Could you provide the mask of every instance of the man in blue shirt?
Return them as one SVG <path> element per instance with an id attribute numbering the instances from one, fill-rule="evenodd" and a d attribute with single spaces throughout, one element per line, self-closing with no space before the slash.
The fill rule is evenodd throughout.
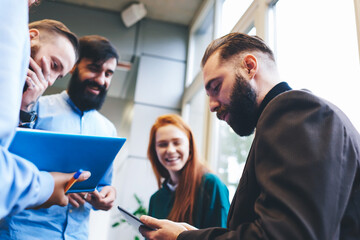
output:
<path id="1" fill-rule="evenodd" d="M 35 124 L 36 129 L 48 130 L 66 133 L 94 135 L 101 136 L 116 136 L 116 130 L 113 124 L 97 111 L 103 103 L 118 61 L 118 55 L 115 49 L 107 39 L 99 36 L 86 36 L 80 38 L 79 59 L 72 71 L 72 76 L 67 90 L 59 94 L 41 97 L 36 107 L 38 118 Z M 112 206 L 116 196 L 115 188 L 111 186 L 112 168 L 110 168 L 99 184 L 97 190 L 90 194 L 78 193 L 69 194 L 70 205 L 64 207 L 54 206 L 48 209 L 32 210 L 26 210 L 12 217 L 6 217 L 0 227 L 0 239 L 12 239 L 16 238 L 27 239 L 88 239 L 88 230 L 89 214 L 92 207 L 96 209 L 109 210 Z"/>
<path id="2" fill-rule="evenodd" d="M 68 198 L 64 193 L 66 182 L 71 179 L 72 174 L 52 173 L 39 171 L 33 164 L 9 152 L 8 147 L 13 137 L 15 129 L 18 123 L 21 96 L 29 63 L 30 49 L 29 41 L 28 20 L 28 7 L 36 1 L 32 0 L 24 0 L 20 1 L 2 0 L 0 3 L 0 30 L 1 34 L 0 43 L 0 110 L 0 187 L 1 191 L 0 198 L 0 219 L 10 214 L 16 213 L 26 208 L 35 207 L 47 207 L 55 204 L 66 205 L 68 202 Z M 89 177 L 84 174 L 84 178 Z"/>

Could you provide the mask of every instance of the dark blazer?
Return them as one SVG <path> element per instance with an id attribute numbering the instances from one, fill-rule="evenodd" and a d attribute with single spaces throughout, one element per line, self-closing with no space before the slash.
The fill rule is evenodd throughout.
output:
<path id="1" fill-rule="evenodd" d="M 230 208 L 228 219 L 228 228 L 212 228 L 195 231 L 186 231 L 179 235 L 178 240 L 212 239 L 216 240 L 245 239 L 307 240 L 360 239 L 360 196 L 359 171 L 360 137 L 357 131 L 346 116 L 334 105 L 315 96 L 309 92 L 293 90 L 280 94 L 268 103 L 261 115 L 257 124 L 256 133 L 241 179 Z"/>

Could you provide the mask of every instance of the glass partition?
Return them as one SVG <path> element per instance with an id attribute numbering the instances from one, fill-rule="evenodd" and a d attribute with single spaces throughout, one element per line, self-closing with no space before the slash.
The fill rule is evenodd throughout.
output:
<path id="1" fill-rule="evenodd" d="M 195 31 L 192 37 L 194 43 L 193 58 L 193 63 L 192 70 L 191 79 L 194 80 L 198 73 L 201 71 L 200 66 L 201 60 L 204 53 L 208 45 L 213 39 L 213 28 L 214 10 L 212 7 L 207 14 L 204 20 L 201 24 L 199 28 Z"/>
<path id="2" fill-rule="evenodd" d="M 205 106 L 205 91 L 202 87 L 201 90 L 197 92 L 189 102 L 188 105 L 188 118 L 187 122 L 188 122 L 193 132 L 198 151 L 200 156 L 204 156 L 203 149 L 205 125 L 205 110 L 207 111 L 206 107 Z"/>

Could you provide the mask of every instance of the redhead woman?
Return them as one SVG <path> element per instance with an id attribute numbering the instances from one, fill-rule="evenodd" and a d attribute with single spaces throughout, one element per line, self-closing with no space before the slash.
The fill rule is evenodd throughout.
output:
<path id="1" fill-rule="evenodd" d="M 186 222 L 198 228 L 217 227 L 226 227 L 226 223 L 229 206 L 229 195 L 227 187 L 220 180 L 217 176 L 213 174 L 200 162 L 195 144 L 194 137 L 189 127 L 180 116 L 173 114 L 169 114 L 158 117 L 151 129 L 148 150 L 148 158 L 150 159 L 158 184 L 159 190 L 153 194 L 150 200 L 149 211 L 149 215 L 161 219 L 167 219 L 178 222 Z"/>

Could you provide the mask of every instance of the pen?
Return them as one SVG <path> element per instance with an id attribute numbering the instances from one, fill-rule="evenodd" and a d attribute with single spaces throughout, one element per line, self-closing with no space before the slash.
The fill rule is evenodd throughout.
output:
<path id="1" fill-rule="evenodd" d="M 78 179 L 81 174 L 84 171 L 81 169 L 79 169 L 73 176 L 69 181 L 66 186 L 65 189 L 65 193 L 69 190 Z"/>

